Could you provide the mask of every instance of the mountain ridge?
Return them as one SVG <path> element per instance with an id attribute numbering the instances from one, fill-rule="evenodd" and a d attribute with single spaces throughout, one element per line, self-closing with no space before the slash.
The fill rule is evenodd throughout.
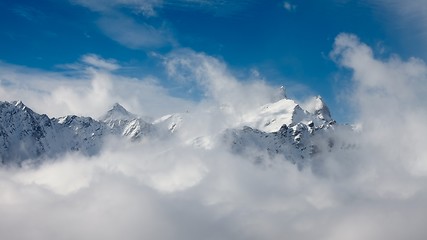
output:
<path id="1" fill-rule="evenodd" d="M 156 138 L 174 135 L 178 131 L 186 131 L 181 127 L 185 121 L 186 115 L 178 113 L 166 115 L 151 122 L 147 122 L 137 115 L 129 112 L 119 103 L 114 104 L 111 109 L 98 119 L 73 115 L 56 118 L 50 118 L 46 115 L 36 113 L 19 100 L 12 102 L 0 102 L 0 159 L 3 164 L 15 163 L 19 164 L 28 159 L 42 159 L 58 157 L 68 152 L 78 152 L 84 155 L 93 156 L 101 152 L 107 137 L 126 139 L 132 142 L 138 142 L 146 138 Z M 275 102 L 264 105 L 242 116 L 242 121 L 229 128 L 223 130 L 220 134 L 221 141 L 227 145 L 230 151 L 236 154 L 245 154 L 249 148 L 267 152 L 269 156 L 281 155 L 300 167 L 318 151 L 313 139 L 319 135 L 323 134 L 325 139 L 330 138 L 335 128 L 336 123 L 332 118 L 326 105 L 319 96 L 310 112 L 304 109 L 292 99 L 283 98 Z M 200 136 L 185 142 L 200 146 L 201 137 L 209 142 L 210 136 Z"/>

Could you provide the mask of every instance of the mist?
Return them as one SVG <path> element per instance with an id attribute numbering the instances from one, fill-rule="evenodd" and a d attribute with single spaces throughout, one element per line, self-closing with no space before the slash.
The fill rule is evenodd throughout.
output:
<path id="1" fill-rule="evenodd" d="M 120 67 L 118 63 L 92 55 L 85 56 L 72 67 L 78 74 L 69 75 L 45 72 L 1 63 L 0 71 L 4 74 L 0 86 L 1 97 L 5 100 L 21 99 L 36 111 L 57 116 L 75 114 L 98 116 L 114 102 L 119 102 L 135 113 L 156 117 L 175 112 L 186 112 L 184 124 L 172 138 L 131 143 L 111 138 L 99 155 L 87 157 L 74 153 L 56 159 L 46 160 L 36 168 L 29 162 L 21 168 L 7 167 L 0 169 L 0 232 L 4 239 L 231 239 L 323 239 L 328 240 L 375 239 L 425 239 L 427 235 L 425 224 L 427 220 L 427 152 L 425 148 L 427 141 L 427 65 L 416 58 L 404 60 L 396 56 L 379 59 L 371 48 L 351 34 L 340 34 L 335 41 L 330 57 L 344 71 L 348 71 L 351 83 L 348 98 L 349 106 L 356 114 L 353 125 L 358 127 L 353 133 L 337 132 L 339 138 L 355 144 L 355 148 L 324 151 L 305 168 L 299 169 L 281 156 L 272 157 L 263 152 L 256 153 L 268 159 L 269 167 L 259 166 L 245 156 L 232 153 L 218 136 L 224 129 L 236 127 L 243 114 L 278 98 L 278 86 L 271 86 L 261 79 L 245 81 L 234 76 L 225 63 L 213 57 L 186 49 L 164 56 L 164 64 L 168 75 L 178 81 L 190 81 L 203 91 L 205 97 L 201 101 L 185 100 L 172 96 L 153 76 L 142 79 L 131 79 L 116 72 Z M 194 139 L 203 139 L 204 144 L 192 144 Z"/>

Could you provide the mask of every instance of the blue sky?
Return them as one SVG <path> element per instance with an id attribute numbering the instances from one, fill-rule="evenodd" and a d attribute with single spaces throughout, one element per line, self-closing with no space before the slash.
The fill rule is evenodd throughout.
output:
<path id="1" fill-rule="evenodd" d="M 91 0 L 2 0 L 0 4 L 0 60 L 5 63 L 56 72 L 64 71 L 63 66 L 77 61 L 86 54 L 95 54 L 106 59 L 113 59 L 122 65 L 121 74 L 138 77 L 153 75 L 161 79 L 161 84 L 170 90 L 174 95 L 185 98 L 198 98 L 198 91 L 190 91 L 191 87 L 167 79 L 161 62 L 162 56 L 178 49 L 187 48 L 222 60 L 241 79 L 249 78 L 252 74 L 259 75 L 273 85 L 285 85 L 291 97 L 302 98 L 312 95 L 322 95 L 336 117 L 345 121 L 349 120 L 346 104 L 339 97 L 343 88 L 349 87 L 341 70 L 329 57 L 335 37 L 342 32 L 355 34 L 364 42 L 371 46 L 378 57 L 385 58 L 392 54 L 397 54 L 404 59 L 412 56 L 426 60 L 427 50 L 425 46 L 427 17 L 425 4 L 420 0 L 403 3 L 396 0 L 321 0 L 289 0 L 285 1 L 227 0 L 105 0 L 101 1 Z"/>

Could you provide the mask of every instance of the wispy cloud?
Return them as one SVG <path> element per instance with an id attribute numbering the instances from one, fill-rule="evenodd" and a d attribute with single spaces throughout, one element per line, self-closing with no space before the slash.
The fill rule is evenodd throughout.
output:
<path id="1" fill-rule="evenodd" d="M 47 18 L 46 14 L 38 9 L 34 7 L 30 6 L 23 5 L 19 5 L 15 7 L 14 7 L 12 11 L 17 15 L 29 21 L 37 21 L 42 20 Z"/>
<path id="2" fill-rule="evenodd" d="M 112 39 L 129 48 L 136 49 L 147 49 L 156 48 L 170 44 L 173 42 L 171 35 L 166 29 L 156 28 L 154 26 L 144 23 L 137 23 L 131 18 L 121 15 L 116 15 L 113 17 L 107 16 L 102 18 L 98 21 L 98 25 L 104 32 L 108 36 Z"/>
<path id="3" fill-rule="evenodd" d="M 239 12 L 245 9 L 256 1 L 254 0 L 164 0 L 163 3 L 163 7 L 168 8 L 197 11 L 200 11 L 212 14 L 216 16 L 227 16 L 239 14 Z"/>
<path id="4" fill-rule="evenodd" d="M 140 13 L 148 17 L 157 15 L 156 14 L 155 8 L 161 6 L 163 2 L 162 0 L 104 0 L 100 1 L 96 0 L 70 0 L 73 2 L 79 4 L 88 8 L 94 11 L 103 13 L 107 13 L 116 11 L 116 9 L 123 7 L 132 9 L 136 13 Z"/>
<path id="5" fill-rule="evenodd" d="M 104 59 L 97 55 L 93 54 L 87 54 L 82 57 L 82 62 L 95 67 L 98 68 L 110 71 L 112 71 L 120 68 L 120 66 L 118 65 L 116 60 L 110 59 L 111 60 Z"/>
<path id="6" fill-rule="evenodd" d="M 157 16 L 157 9 L 166 8 L 173 8 L 203 11 L 211 12 L 220 15 L 225 14 L 225 15 L 242 10 L 254 2 L 254 0 L 105 0 L 101 1 L 91 0 L 70 0 L 76 3 L 89 8 L 94 11 L 101 12 L 110 12 L 115 9 L 123 7 L 131 9 L 136 13 L 140 13 L 149 17 Z"/>
<path id="7" fill-rule="evenodd" d="M 109 37 L 122 45 L 132 49 L 153 49 L 172 44 L 172 34 L 166 29 L 160 25 L 155 26 L 148 23 L 148 19 L 157 16 L 156 8 L 162 5 L 162 1 L 158 0 L 106 0 L 102 1 L 86 0 L 75 0 L 74 2 L 100 14 L 100 18 L 97 20 L 97 24 L 102 31 Z M 131 14 L 125 12 L 122 8 L 131 10 Z"/>
<path id="8" fill-rule="evenodd" d="M 176 42 L 173 37 L 172 31 L 166 27 L 168 20 L 163 18 L 159 12 L 161 8 L 177 9 L 191 11 L 199 11 L 204 12 L 218 16 L 226 16 L 240 11 L 254 2 L 253 0 L 240 0 L 232 1 L 216 0 L 212 1 L 202 0 L 105 0 L 101 1 L 93 0 L 69 0 L 72 2 L 80 5 L 100 14 L 100 18 L 97 22 L 99 27 L 106 35 L 124 46 L 134 49 L 152 49 L 175 44 Z M 153 24 L 151 19 L 157 19 L 158 24 Z"/>
<path id="9" fill-rule="evenodd" d="M 423 43 L 427 41 L 427 3 L 423 0 L 404 1 L 394 0 L 376 0 L 372 1 L 364 0 L 363 2 L 372 8 L 374 13 L 379 17 L 386 21 L 385 24 L 388 28 L 392 29 L 392 31 L 400 40 L 406 49 L 410 49 L 413 54 L 426 60 L 427 58 L 427 48 Z M 416 45 L 416 48 L 412 47 Z"/>
<path id="10" fill-rule="evenodd" d="M 292 12 L 296 11 L 297 7 L 297 5 L 293 4 L 290 2 L 285 1 L 283 4 L 284 9 L 290 12 Z"/>

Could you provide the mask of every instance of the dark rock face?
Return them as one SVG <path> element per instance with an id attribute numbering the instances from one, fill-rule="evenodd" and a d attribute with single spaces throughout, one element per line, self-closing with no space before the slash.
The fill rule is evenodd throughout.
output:
<path id="1" fill-rule="evenodd" d="M 119 137 L 128 137 L 134 140 L 138 140 L 150 134 L 154 129 L 152 125 L 138 118 L 122 121 L 111 118 L 109 122 L 98 121 L 88 117 L 69 116 L 58 118 L 50 118 L 43 114 L 37 114 L 21 102 L 0 102 L 0 159 L 3 164 L 16 163 L 20 163 L 25 160 L 30 159 L 52 158 L 67 152 L 78 151 L 85 155 L 91 156 L 99 153 L 104 143 L 105 137 L 111 135 Z"/>
<path id="2" fill-rule="evenodd" d="M 69 152 L 78 152 L 87 156 L 92 156 L 100 153 L 108 136 L 135 141 L 154 137 L 167 138 L 179 131 L 175 131 L 181 124 L 184 117 L 178 114 L 165 116 L 151 123 L 145 121 L 141 118 L 129 112 L 119 104 L 115 104 L 99 121 L 89 117 L 82 117 L 73 115 L 57 118 L 50 118 L 43 114 L 37 114 L 21 102 L 0 102 L 0 159 L 3 164 L 19 164 L 26 160 L 42 160 L 46 158 L 55 158 Z M 268 160 L 278 157 L 286 159 L 301 168 L 321 154 L 339 148 L 348 148 L 354 145 L 345 142 L 338 137 L 342 131 L 352 131 L 351 127 L 337 124 L 331 119 L 329 110 L 320 98 L 316 98 L 316 112 L 308 112 L 289 100 L 280 100 L 263 108 L 260 122 L 255 116 L 255 123 L 273 120 L 275 125 L 274 130 L 270 128 L 258 128 L 257 125 L 229 128 L 220 133 L 220 142 L 233 153 L 252 159 L 257 164 L 267 164 Z M 289 124 L 282 123 L 289 120 Z"/>

